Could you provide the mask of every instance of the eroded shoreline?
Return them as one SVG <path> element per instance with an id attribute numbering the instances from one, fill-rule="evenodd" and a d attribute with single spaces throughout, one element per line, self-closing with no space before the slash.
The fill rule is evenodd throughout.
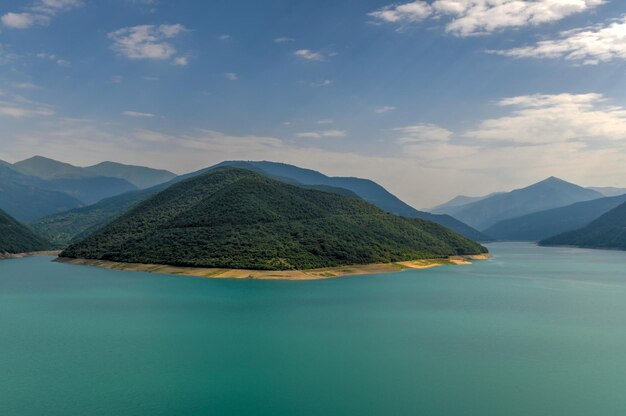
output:
<path id="1" fill-rule="evenodd" d="M 40 256 L 57 256 L 62 252 L 59 250 L 53 250 L 49 251 L 28 252 L 18 253 L 0 253 L 0 260 L 7 259 L 18 259 L 27 257 Z"/>
<path id="2" fill-rule="evenodd" d="M 55 261 L 67 264 L 99 267 L 112 270 L 152 273 L 206 278 L 229 279 L 285 280 L 297 281 L 318 280 L 356 275 L 390 273 L 411 269 L 424 269 L 446 265 L 468 265 L 475 261 L 486 260 L 492 257 L 491 254 L 481 254 L 479 255 L 455 256 L 438 259 L 426 259 L 403 262 L 347 266 L 308 270 L 271 271 L 265 270 L 251 270 L 216 268 L 205 268 L 187 267 L 153 264 L 129 263 L 115 262 L 103 260 L 78 259 L 58 257 Z"/>

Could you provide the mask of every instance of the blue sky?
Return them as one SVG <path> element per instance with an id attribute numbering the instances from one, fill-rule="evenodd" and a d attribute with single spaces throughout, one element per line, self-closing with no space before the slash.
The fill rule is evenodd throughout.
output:
<path id="1" fill-rule="evenodd" d="M 263 159 L 293 163 L 335 175 L 371 177 L 416 207 L 428 207 L 460 193 L 474 195 L 517 187 L 554 175 L 586 185 L 626 186 L 626 19 L 626 3 L 614 0 L 437 0 L 392 3 L 388 1 L 294 1 L 52 0 L 3 1 L 0 10 L 0 159 L 11 162 L 38 154 L 81 165 L 109 160 L 167 168 L 182 174 L 227 159 Z"/>

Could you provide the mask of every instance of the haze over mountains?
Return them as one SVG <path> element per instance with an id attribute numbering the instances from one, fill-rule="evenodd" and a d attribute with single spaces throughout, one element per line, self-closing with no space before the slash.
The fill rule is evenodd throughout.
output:
<path id="1" fill-rule="evenodd" d="M 573 246 L 589 248 L 626 250 L 626 203 L 623 203 L 595 220 L 583 228 L 554 236 L 541 241 L 540 245 L 552 246 L 556 245 Z"/>
<path id="2" fill-rule="evenodd" d="M 142 202 L 118 219 L 79 243 L 72 245 L 62 253 L 64 257 L 111 260 L 115 261 L 223 268 L 274 270 L 307 269 L 344 265 L 389 262 L 464 254 L 479 254 L 487 251 L 483 247 L 445 228 L 428 221 L 397 216 L 386 212 L 360 199 L 329 192 L 308 189 L 280 181 L 247 169 L 220 167 L 178 183 Z"/>
<path id="3" fill-rule="evenodd" d="M 438 208 L 441 212 L 446 212 L 469 225 L 483 231 L 501 221 L 549 209 L 565 206 L 578 202 L 591 200 L 603 197 L 599 192 L 578 186 L 554 177 L 550 178 L 524 188 L 504 193 L 494 194 L 481 200 L 466 205 Z"/>
<path id="4" fill-rule="evenodd" d="M 141 186 L 157 184 L 176 176 L 170 172 L 142 167 L 128 166 L 110 162 L 86 168 L 78 167 L 39 156 L 37 156 L 12 164 L 5 162 L 0 163 L 0 208 L 21 221 L 31 222 L 46 216 L 93 204 L 103 199 L 136 190 Z"/>

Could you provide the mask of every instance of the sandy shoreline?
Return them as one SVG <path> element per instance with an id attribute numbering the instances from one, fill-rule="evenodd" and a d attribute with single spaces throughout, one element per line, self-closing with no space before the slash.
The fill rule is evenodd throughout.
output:
<path id="1" fill-rule="evenodd" d="M 5 259 L 18 259 L 27 257 L 38 256 L 57 256 L 62 252 L 58 250 L 53 251 L 43 251 L 35 252 L 13 253 L 0 253 L 0 260 Z"/>
<path id="2" fill-rule="evenodd" d="M 392 263 L 348 266 L 309 270 L 276 271 L 186 267 L 151 264 L 127 263 L 97 260 L 63 258 L 59 257 L 55 261 L 68 264 L 77 265 L 92 266 L 114 270 L 141 272 L 208 278 L 235 279 L 282 280 L 289 280 L 298 281 L 327 279 L 355 275 L 374 274 L 398 272 L 409 269 L 423 269 L 446 265 L 470 265 L 473 261 L 484 260 L 491 258 L 491 254 L 483 254 L 479 255 L 457 256 L 440 259 L 427 259 L 412 261 Z"/>

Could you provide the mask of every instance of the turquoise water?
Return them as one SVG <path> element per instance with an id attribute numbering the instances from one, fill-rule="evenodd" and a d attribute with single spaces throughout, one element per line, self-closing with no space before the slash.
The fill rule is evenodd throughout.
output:
<path id="1" fill-rule="evenodd" d="M 497 258 L 470 266 L 445 267 L 385 275 L 360 276 L 315 282 L 278 282 L 215 280 L 121 272 L 53 263 L 47 257 L 0 261 L 0 415 L 444 415 L 448 416 L 525 415 L 626 415 L 626 253 L 537 247 L 526 244 L 496 244 L 489 246 Z"/>

